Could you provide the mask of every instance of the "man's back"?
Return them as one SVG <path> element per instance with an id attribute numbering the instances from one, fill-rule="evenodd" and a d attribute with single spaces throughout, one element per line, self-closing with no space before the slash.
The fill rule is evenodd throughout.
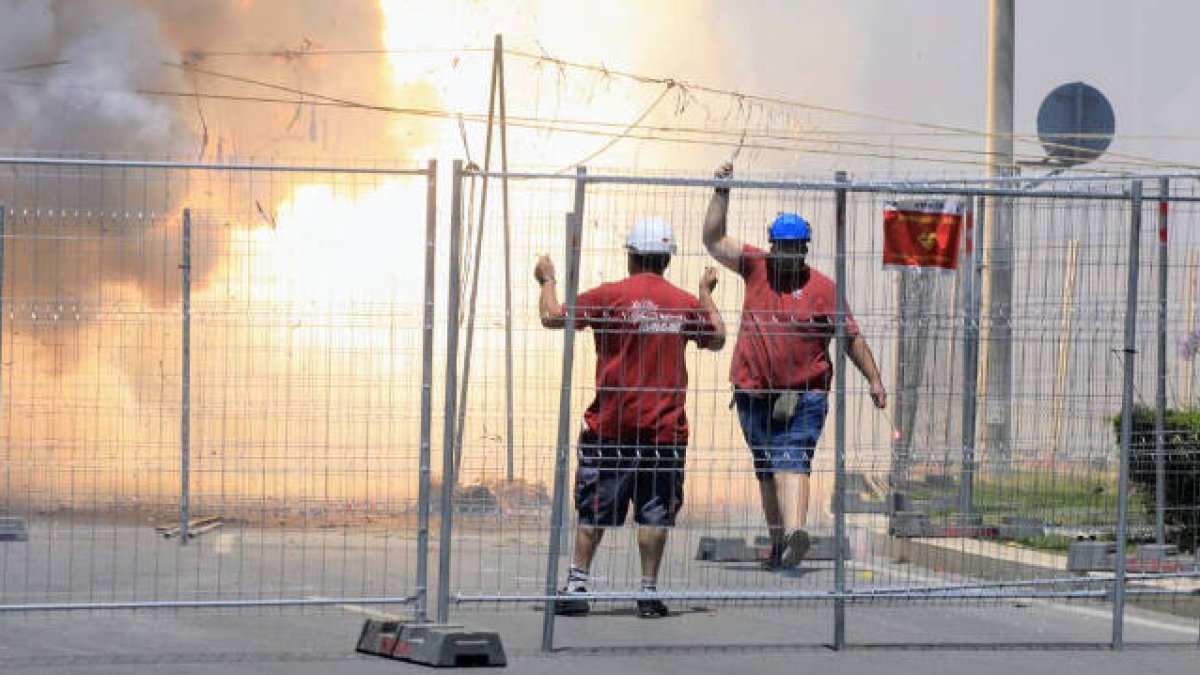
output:
<path id="1" fill-rule="evenodd" d="M 688 429 L 684 408 L 688 378 L 685 357 L 687 340 L 693 340 L 704 347 L 716 331 L 697 298 L 654 273 L 637 273 L 619 282 L 607 283 L 581 294 L 576 302 L 579 325 L 593 330 L 597 358 L 596 375 L 596 397 L 585 414 L 585 424 L 603 438 L 686 445 Z"/>

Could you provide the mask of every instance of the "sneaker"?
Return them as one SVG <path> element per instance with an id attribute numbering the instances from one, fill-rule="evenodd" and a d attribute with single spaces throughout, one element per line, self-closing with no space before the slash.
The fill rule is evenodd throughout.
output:
<path id="1" fill-rule="evenodd" d="M 808 551 L 810 544 L 810 538 L 807 532 L 802 529 L 795 529 L 788 533 L 784 540 L 785 546 L 781 556 L 781 566 L 791 568 L 798 566 L 801 562 Z"/>
<path id="2" fill-rule="evenodd" d="M 637 601 L 637 614 L 639 618 L 661 618 L 669 615 L 669 609 L 661 600 L 655 599 L 650 600 L 641 600 Z"/>
<path id="3" fill-rule="evenodd" d="M 588 593 L 585 587 L 580 587 L 574 590 L 564 588 L 559 591 L 560 598 L 556 599 L 554 605 L 554 614 L 560 616 L 586 616 L 590 611 L 590 604 L 588 600 L 583 598 L 571 598 L 566 596 L 575 593 Z"/>

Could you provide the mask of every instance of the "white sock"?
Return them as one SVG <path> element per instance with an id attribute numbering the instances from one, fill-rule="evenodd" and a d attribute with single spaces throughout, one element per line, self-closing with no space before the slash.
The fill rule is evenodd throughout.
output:
<path id="1" fill-rule="evenodd" d="M 585 589 L 588 581 L 589 575 L 588 570 L 583 569 L 571 564 L 569 571 L 567 582 L 567 589 L 571 591 L 577 591 Z"/>

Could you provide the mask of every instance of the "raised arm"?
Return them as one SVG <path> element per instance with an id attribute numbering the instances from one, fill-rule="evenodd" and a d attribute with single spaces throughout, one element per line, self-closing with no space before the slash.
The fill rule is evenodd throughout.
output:
<path id="1" fill-rule="evenodd" d="M 730 189 L 719 187 L 714 189 L 704 221 L 703 232 L 703 241 L 708 251 L 719 263 L 735 272 L 740 272 L 742 249 L 742 243 L 727 235 L 727 217 Z M 727 179 L 732 177 L 733 168 L 731 163 L 725 163 L 714 173 L 717 179 Z"/>
<path id="2" fill-rule="evenodd" d="M 886 407 L 887 399 L 887 394 L 882 382 L 873 354 L 866 340 L 860 333 L 850 338 L 846 350 L 847 355 L 869 383 L 871 397 L 876 407 L 882 409 Z"/>
<path id="3" fill-rule="evenodd" d="M 553 262 L 548 256 L 541 256 L 535 265 L 534 276 L 540 286 L 539 299 L 539 314 L 542 325 L 547 328 L 560 329 L 564 327 L 566 314 L 564 308 L 557 300 L 555 268 Z"/>
<path id="4" fill-rule="evenodd" d="M 714 333 L 707 339 L 698 343 L 704 348 L 717 352 L 723 348 L 726 338 L 726 330 L 724 322 L 712 296 L 712 292 L 717 284 L 717 277 L 716 270 L 712 267 L 706 267 L 701 279 L 698 298 L 706 311 L 711 324 L 715 329 Z"/>

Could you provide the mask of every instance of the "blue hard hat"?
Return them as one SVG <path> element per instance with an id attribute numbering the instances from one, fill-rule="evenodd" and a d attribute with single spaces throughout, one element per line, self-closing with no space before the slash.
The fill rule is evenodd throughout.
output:
<path id="1" fill-rule="evenodd" d="M 806 241 L 810 240 L 810 225 L 807 220 L 795 213 L 780 213 L 769 227 L 769 241 L 792 240 L 799 240 Z"/>

